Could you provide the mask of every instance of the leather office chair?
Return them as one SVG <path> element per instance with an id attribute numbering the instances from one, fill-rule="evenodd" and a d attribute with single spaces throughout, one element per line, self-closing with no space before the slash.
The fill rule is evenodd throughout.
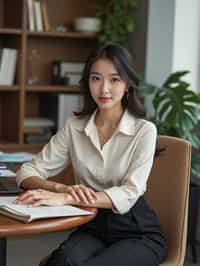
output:
<path id="1" fill-rule="evenodd" d="M 167 148 L 159 156 L 155 158 L 152 170 L 148 181 L 147 192 L 145 193 L 145 197 L 150 205 L 156 212 L 168 243 L 168 254 L 166 260 L 160 265 L 165 266 L 183 266 L 184 262 L 187 237 L 188 199 L 189 201 L 189 185 L 191 161 L 191 147 L 190 143 L 182 139 L 166 136 L 159 136 L 158 139 L 159 146 Z"/>
<path id="2" fill-rule="evenodd" d="M 187 226 L 188 205 L 189 191 L 190 162 L 191 160 L 191 147 L 190 143 L 182 139 L 166 136 L 158 136 L 158 142 L 161 148 L 164 147 L 165 149 L 154 161 L 152 170 L 148 182 L 148 188 L 145 197 L 150 205 L 156 212 L 165 235 L 168 243 L 168 253 L 167 257 L 161 266 L 183 266 L 186 246 Z M 45 266 L 46 258 L 40 263 L 40 266 Z M 67 175 L 68 178 L 72 180 L 71 175 Z"/>

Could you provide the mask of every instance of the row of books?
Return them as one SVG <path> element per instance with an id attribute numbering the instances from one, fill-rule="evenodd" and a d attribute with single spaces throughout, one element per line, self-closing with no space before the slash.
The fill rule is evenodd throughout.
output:
<path id="1" fill-rule="evenodd" d="M 0 85 L 13 85 L 14 83 L 16 71 L 17 58 L 17 54 L 18 52 L 16 49 L 4 48 L 0 50 Z"/>
<path id="2" fill-rule="evenodd" d="M 44 31 L 50 31 L 50 26 L 48 13 L 47 9 L 47 5 L 45 0 L 40 1 L 38 0 L 27 0 L 28 19 L 29 30 L 32 31 L 39 31 L 37 32 Z"/>
<path id="3" fill-rule="evenodd" d="M 24 119 L 24 132 L 25 142 L 30 144 L 39 143 L 43 144 L 48 142 L 51 137 L 53 133 L 53 129 L 55 125 L 54 121 L 50 119 L 46 118 L 35 118 L 29 117 Z"/>

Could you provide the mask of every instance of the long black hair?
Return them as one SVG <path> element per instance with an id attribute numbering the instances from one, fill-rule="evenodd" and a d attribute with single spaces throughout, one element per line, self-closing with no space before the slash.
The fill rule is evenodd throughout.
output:
<path id="1" fill-rule="evenodd" d="M 83 116 L 92 114 L 97 107 L 96 103 L 93 99 L 90 93 L 89 84 L 89 79 L 91 68 L 95 62 L 99 59 L 105 58 L 110 60 L 113 64 L 119 73 L 120 77 L 126 82 L 127 86 L 127 92 L 124 93 L 122 100 L 122 104 L 123 108 L 128 110 L 132 114 L 137 117 L 142 118 L 146 117 L 146 113 L 144 108 L 138 97 L 137 93 L 139 82 L 138 78 L 134 69 L 133 64 L 132 58 L 127 49 L 117 44 L 108 42 L 108 43 L 100 44 L 92 51 L 87 60 L 84 68 L 80 82 L 81 92 L 83 95 L 83 108 L 81 112 L 77 112 L 74 114 L 78 115 Z"/>
<path id="2" fill-rule="evenodd" d="M 125 93 L 122 99 L 122 104 L 123 108 L 128 110 L 130 114 L 131 114 L 139 118 L 146 118 L 146 112 L 143 105 L 140 100 L 137 93 L 139 84 L 139 80 L 133 66 L 133 61 L 131 56 L 127 49 L 123 47 L 118 44 L 112 43 L 108 43 L 100 44 L 92 51 L 87 60 L 84 68 L 80 82 L 81 91 L 84 97 L 83 102 L 83 107 L 82 111 L 73 113 L 81 117 L 87 115 L 91 115 L 97 107 L 96 103 L 93 99 L 90 92 L 89 85 L 89 80 L 91 68 L 94 63 L 99 59 L 105 58 L 110 60 L 113 64 L 119 73 L 120 77 L 126 82 L 128 90 Z M 156 147 L 155 156 L 159 156 L 166 148 L 160 147 L 157 142 Z"/>

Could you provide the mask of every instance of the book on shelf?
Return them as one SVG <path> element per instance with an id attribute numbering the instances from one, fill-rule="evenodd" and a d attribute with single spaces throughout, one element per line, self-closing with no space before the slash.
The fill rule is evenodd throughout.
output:
<path id="1" fill-rule="evenodd" d="M 51 127 L 55 126 L 55 125 L 54 121 L 48 118 L 42 117 L 28 117 L 24 119 L 24 127 Z"/>
<path id="2" fill-rule="evenodd" d="M 41 9 L 43 21 L 44 30 L 46 31 L 50 31 L 50 25 L 48 13 L 47 6 L 47 4 L 45 0 L 42 0 L 41 3 Z"/>
<path id="3" fill-rule="evenodd" d="M 35 21 L 36 31 L 41 32 L 43 31 L 43 23 L 42 18 L 41 5 L 40 1 L 37 1 L 35 0 L 33 4 L 34 6 Z"/>
<path id="4" fill-rule="evenodd" d="M 48 142 L 51 137 L 53 133 L 53 128 L 55 125 L 54 121 L 50 119 L 46 118 L 40 118 L 38 117 L 34 118 L 28 117 L 24 119 L 24 138 L 26 143 L 33 144 L 38 143 L 44 144 Z"/>
<path id="5" fill-rule="evenodd" d="M 52 136 L 52 130 L 48 129 L 44 129 L 42 133 L 35 133 L 35 134 L 33 133 L 25 134 L 24 137 L 26 143 L 31 144 L 45 144 L 49 141 Z"/>
<path id="6" fill-rule="evenodd" d="M 0 66 L 0 85 L 13 85 L 14 83 L 15 76 L 16 72 L 17 56 L 18 52 L 16 49 L 7 48 L 3 48 L 2 51 Z"/>
<path id="7" fill-rule="evenodd" d="M 25 223 L 29 223 L 36 220 L 43 219 L 51 218 L 66 217 L 80 216 L 89 215 L 93 213 L 70 205 L 58 206 L 48 206 L 30 207 L 26 205 L 20 205 L 15 203 L 16 197 L 0 197 L 0 214 L 2 214 L 11 218 L 21 221 Z"/>
<path id="8" fill-rule="evenodd" d="M 34 15 L 34 11 L 33 0 L 27 0 L 28 17 L 28 23 L 30 32 L 31 31 L 35 31 L 35 26 Z"/>

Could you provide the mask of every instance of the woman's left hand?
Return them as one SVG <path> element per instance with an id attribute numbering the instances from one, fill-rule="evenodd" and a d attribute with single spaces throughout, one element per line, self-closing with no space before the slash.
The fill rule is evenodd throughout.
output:
<path id="1" fill-rule="evenodd" d="M 62 193 L 51 192 L 46 190 L 40 189 L 36 189 L 32 190 L 29 190 L 24 193 L 17 198 L 16 201 L 17 204 L 23 204 L 35 207 L 38 206 L 42 205 L 57 206 L 61 206 L 70 203 L 71 197 L 71 195 L 70 194 Z"/>

